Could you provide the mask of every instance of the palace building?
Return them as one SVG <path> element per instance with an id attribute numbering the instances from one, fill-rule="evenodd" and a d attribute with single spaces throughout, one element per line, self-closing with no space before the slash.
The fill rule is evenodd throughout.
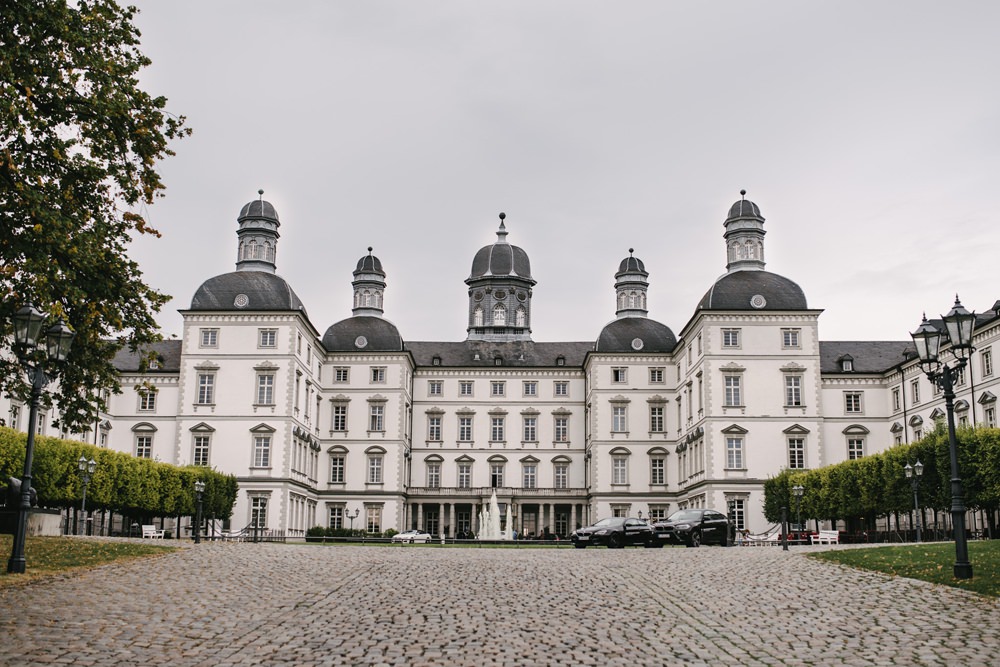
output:
<path id="1" fill-rule="evenodd" d="M 235 530 L 254 523 L 299 538 L 311 525 L 364 528 L 371 532 L 418 527 L 447 538 L 479 532 L 480 510 L 494 492 L 520 534 L 568 535 L 574 528 L 612 514 L 658 518 L 684 507 L 711 507 L 734 514 L 738 527 L 763 532 L 763 482 L 784 469 L 814 469 L 919 439 L 943 414 L 943 398 L 919 370 L 912 341 L 821 342 L 819 315 L 795 281 L 765 269 L 764 219 L 757 205 L 741 197 L 723 220 L 727 271 L 705 291 L 686 323 L 676 330 L 651 318 L 647 290 L 651 273 L 631 249 L 615 275 L 615 318 L 592 340 L 536 343 L 531 337 L 533 280 L 528 252 L 510 242 L 503 214 L 493 243 L 475 251 L 466 283 L 468 306 L 465 339 L 410 341 L 385 316 L 392 303 L 382 262 L 368 250 L 353 270 L 353 316 L 318 330 L 292 287 L 277 274 L 280 221 L 274 206 L 259 198 L 238 213 L 236 271 L 209 278 L 197 289 L 183 315 L 183 337 L 155 345 L 156 363 L 140 373 L 138 356 L 122 351 L 115 360 L 124 392 L 110 398 L 108 411 L 83 439 L 105 447 L 171 463 L 209 466 L 238 478 L 240 490 L 231 525 Z M 957 388 L 956 414 L 961 423 L 996 425 L 996 395 L 1000 390 L 992 359 L 992 343 L 1000 341 L 1000 322 L 995 306 L 977 318 L 974 355 Z M 6 399 L 10 425 L 26 430 L 26 408 Z M 41 417 L 42 433 L 54 415 Z"/>

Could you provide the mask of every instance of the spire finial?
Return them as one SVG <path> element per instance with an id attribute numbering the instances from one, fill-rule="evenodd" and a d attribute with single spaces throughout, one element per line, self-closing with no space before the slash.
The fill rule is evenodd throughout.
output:
<path id="1" fill-rule="evenodd" d="M 369 253 L 370 256 L 373 250 L 373 247 L 371 246 L 370 245 L 367 249 Z"/>
<path id="2" fill-rule="evenodd" d="M 634 248 L 629 247 L 631 248 L 629 248 L 630 257 L 632 257 L 632 256 L 634 252 Z"/>
<path id="3" fill-rule="evenodd" d="M 746 192 L 745 188 L 740 190 L 741 200 L 744 199 L 745 199 Z"/>
<path id="4" fill-rule="evenodd" d="M 498 242 L 505 242 L 505 238 L 507 234 L 504 221 L 507 215 L 503 212 L 499 212 L 500 224 L 499 229 L 497 232 Z"/>
<path id="5" fill-rule="evenodd" d="M 262 195 L 264 194 L 264 190 L 263 189 L 259 189 L 258 192 L 261 202 L 262 200 Z"/>

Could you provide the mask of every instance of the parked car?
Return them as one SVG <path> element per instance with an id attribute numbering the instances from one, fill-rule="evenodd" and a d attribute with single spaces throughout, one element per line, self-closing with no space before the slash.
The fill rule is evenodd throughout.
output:
<path id="1" fill-rule="evenodd" d="M 610 517 L 601 520 L 591 526 L 578 529 L 572 533 L 571 539 L 575 547 L 581 549 L 591 545 L 605 545 L 609 548 L 623 548 L 628 545 L 642 545 L 648 547 L 655 547 L 662 546 L 657 540 L 652 527 L 645 521 L 637 518 L 615 517 Z"/>
<path id="2" fill-rule="evenodd" d="M 652 527 L 660 543 L 684 544 L 689 547 L 697 547 L 703 544 L 718 544 L 724 546 L 728 544 L 728 535 L 729 523 L 726 515 L 711 509 L 702 508 L 678 510 L 663 520 L 655 522 Z"/>
<path id="3" fill-rule="evenodd" d="M 426 543 L 433 539 L 430 534 L 422 530 L 409 530 L 396 534 L 391 539 L 392 542 L 411 543 Z"/>

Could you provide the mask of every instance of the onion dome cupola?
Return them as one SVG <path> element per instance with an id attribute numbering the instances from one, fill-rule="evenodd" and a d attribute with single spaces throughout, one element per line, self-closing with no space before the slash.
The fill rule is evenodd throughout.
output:
<path id="1" fill-rule="evenodd" d="M 524 250 L 507 242 L 507 232 L 504 221 L 506 217 L 505 213 L 499 213 L 500 223 L 496 243 L 480 249 L 474 257 L 470 277 L 465 281 L 469 288 L 468 328 L 468 340 L 510 341 L 531 340 L 531 304 L 532 288 L 537 282 L 531 278 L 529 258 Z"/>
<path id="2" fill-rule="evenodd" d="M 765 270 L 763 217 L 757 204 L 745 199 L 746 190 L 740 190 L 741 199 L 733 204 L 724 223 L 724 236 L 727 247 L 727 273 L 718 279 L 702 299 L 697 308 L 705 310 L 807 310 L 806 297 L 801 287 L 789 279 Z"/>
<path id="3" fill-rule="evenodd" d="M 238 248 L 237 271 L 264 271 L 272 273 L 276 272 L 276 247 L 279 236 L 278 229 L 280 225 L 277 212 L 271 203 L 262 199 L 263 190 L 258 190 L 259 199 L 248 203 L 243 207 L 238 218 Z"/>
<path id="4" fill-rule="evenodd" d="M 236 271 L 216 276 L 205 281 L 196 291 L 192 299 L 191 310 L 210 311 L 230 311 L 237 310 L 260 311 L 305 311 L 303 304 L 287 282 L 276 274 L 275 260 L 279 226 L 278 215 L 271 203 L 263 200 L 260 192 L 261 198 L 250 202 L 242 208 L 238 218 L 238 253 Z"/>
<path id="5" fill-rule="evenodd" d="M 380 260 L 372 254 L 372 247 L 368 247 L 368 254 L 360 259 L 353 274 L 354 278 L 352 284 L 354 292 L 353 312 L 354 316 L 372 316 L 381 317 L 383 313 L 383 306 L 384 292 L 386 285 L 385 279 L 386 275 L 382 268 Z"/>
<path id="6" fill-rule="evenodd" d="M 616 314 L 618 318 L 629 317 L 647 317 L 647 303 L 648 275 L 641 260 L 633 256 L 634 248 L 629 248 L 630 256 L 622 260 L 618 271 L 615 275 L 615 283 L 617 306 Z"/>

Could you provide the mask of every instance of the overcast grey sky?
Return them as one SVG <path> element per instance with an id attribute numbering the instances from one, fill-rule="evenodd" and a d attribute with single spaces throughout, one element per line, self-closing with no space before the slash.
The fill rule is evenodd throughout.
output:
<path id="1" fill-rule="evenodd" d="M 146 212 L 164 238 L 138 240 L 132 251 L 152 285 L 174 297 L 160 318 L 166 336 L 181 333 L 180 315 L 202 280 L 234 270 L 238 211 L 261 187 L 281 217 L 277 269 L 302 299 L 318 332 L 351 314 L 351 273 L 370 245 L 388 273 L 385 312 L 406 340 L 462 340 L 465 336 L 468 276 L 475 251 L 495 240 L 499 211 L 505 211 L 509 242 L 526 249 L 533 269 L 533 340 L 593 340 L 615 313 L 614 273 L 631 246 L 650 272 L 649 315 L 679 333 L 726 264 L 722 222 L 743 187 L 765 216 L 767 269 L 799 282 L 812 308 L 824 309 L 819 328 L 822 340 L 906 340 L 925 309 L 933 317 L 948 310 L 957 291 L 969 310 L 984 311 L 998 299 L 996 192 L 1000 176 L 1000 2 L 517 2 L 173 2 L 137 1 L 144 52 L 154 60 L 141 81 L 150 92 L 168 96 L 170 112 L 186 115 L 194 136 L 173 145 L 178 155 L 161 164 L 168 195 Z"/>

